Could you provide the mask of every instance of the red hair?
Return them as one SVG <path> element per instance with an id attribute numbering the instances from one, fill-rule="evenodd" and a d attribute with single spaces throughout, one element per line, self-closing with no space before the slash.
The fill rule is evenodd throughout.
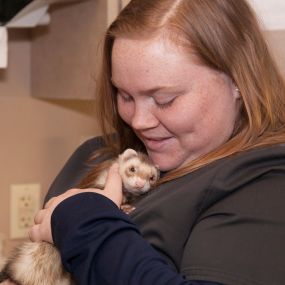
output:
<path id="1" fill-rule="evenodd" d="M 161 0 L 157 1 L 149 0 L 132 0 L 111 25 L 105 36 L 101 74 L 98 83 L 98 117 L 107 146 L 114 154 L 121 152 L 127 148 L 133 148 L 139 150 L 144 150 L 144 146 L 130 127 L 124 123 L 118 114 L 116 99 L 116 90 L 111 82 L 111 56 L 113 43 L 116 38 L 145 38 L 161 33 L 176 44 L 183 47 L 189 54 L 194 52 L 205 65 L 229 75 L 238 87 L 241 97 L 240 113 L 232 138 L 217 149 L 197 159 L 182 169 L 173 170 L 166 176 L 165 180 L 180 176 L 218 159 L 249 149 L 285 142 L 285 88 L 284 81 L 270 53 L 257 19 L 249 4 L 244 0 Z M 111 135 L 115 131 L 118 139 L 114 144 Z"/>

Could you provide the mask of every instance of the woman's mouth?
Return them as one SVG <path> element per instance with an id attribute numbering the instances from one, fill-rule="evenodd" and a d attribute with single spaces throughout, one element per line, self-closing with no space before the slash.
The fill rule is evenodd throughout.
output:
<path id="1" fill-rule="evenodd" d="M 172 138 L 173 137 L 143 137 L 142 139 L 147 149 L 153 151 L 162 151 L 166 146 Z"/>

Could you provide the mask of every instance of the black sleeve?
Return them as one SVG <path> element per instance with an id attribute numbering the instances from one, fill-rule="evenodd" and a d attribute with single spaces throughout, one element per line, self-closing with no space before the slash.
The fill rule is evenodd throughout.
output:
<path id="1" fill-rule="evenodd" d="M 202 214 L 192 231 L 184 250 L 184 255 L 181 266 L 181 270 L 185 275 L 200 279 L 210 278 L 226 284 L 242 284 L 246 285 L 259 284 L 273 284 L 280 285 L 285 284 L 284 270 L 285 266 L 285 209 L 284 205 L 285 197 L 285 186 L 284 182 L 285 166 L 279 166 L 278 169 L 272 169 L 240 186 L 235 192 L 214 203 Z M 218 182 L 212 186 L 218 190 Z M 247 176 L 252 175 L 248 171 Z"/>
<path id="2" fill-rule="evenodd" d="M 110 200 L 101 195 L 93 193 L 81 193 L 65 200 L 56 208 L 52 216 L 52 233 L 55 244 L 60 250 L 64 266 L 74 277 L 77 284 L 84 285 L 96 284 L 101 285 L 183 285 L 219 285 L 218 283 L 198 281 L 187 281 L 180 275 L 173 270 L 166 262 L 142 237 L 136 227 L 128 217 L 128 216 L 121 212 L 115 204 Z"/>
<path id="3" fill-rule="evenodd" d="M 90 168 L 90 164 L 88 161 L 92 154 L 95 150 L 100 148 L 104 145 L 103 141 L 100 137 L 96 137 L 85 142 L 77 148 L 68 160 L 51 185 L 45 198 L 44 204 L 52 197 L 59 195 L 72 188 L 76 187 L 80 181 L 86 173 Z"/>

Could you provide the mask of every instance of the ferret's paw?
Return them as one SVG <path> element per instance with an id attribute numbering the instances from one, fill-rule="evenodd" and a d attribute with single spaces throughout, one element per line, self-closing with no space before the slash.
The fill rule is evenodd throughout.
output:
<path id="1" fill-rule="evenodd" d="M 136 209 L 135 207 L 129 204 L 123 204 L 123 206 L 122 204 L 120 208 L 124 213 L 129 214 Z"/>

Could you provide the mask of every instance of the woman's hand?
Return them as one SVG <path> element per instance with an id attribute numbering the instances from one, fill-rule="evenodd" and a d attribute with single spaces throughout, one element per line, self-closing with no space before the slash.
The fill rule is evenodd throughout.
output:
<path id="1" fill-rule="evenodd" d="M 29 236 L 32 241 L 45 241 L 53 243 L 51 231 L 51 217 L 54 209 L 64 200 L 70 197 L 83 192 L 91 192 L 98 193 L 105 196 L 111 200 L 119 207 L 121 206 L 123 196 L 122 191 L 122 180 L 119 174 L 118 169 L 118 163 L 114 163 L 110 168 L 107 178 L 106 183 L 104 190 L 94 189 L 72 189 L 60 195 L 49 200 L 46 204 L 44 208 L 37 213 L 34 220 L 35 224 L 29 231 Z"/>

